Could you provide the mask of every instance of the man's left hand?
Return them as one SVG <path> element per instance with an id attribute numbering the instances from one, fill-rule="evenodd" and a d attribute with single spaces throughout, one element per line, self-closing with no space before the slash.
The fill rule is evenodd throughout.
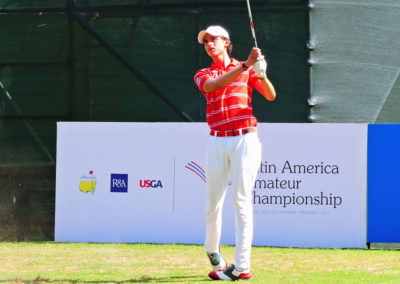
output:
<path id="1" fill-rule="evenodd" d="M 260 56 L 254 64 L 253 67 L 259 79 L 265 79 L 266 77 L 267 64 L 264 58 L 264 56 Z"/>

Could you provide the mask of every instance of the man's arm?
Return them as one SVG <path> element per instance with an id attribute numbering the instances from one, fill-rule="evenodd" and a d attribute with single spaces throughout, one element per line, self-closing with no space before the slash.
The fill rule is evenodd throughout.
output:
<path id="1" fill-rule="evenodd" d="M 237 66 L 233 69 L 217 78 L 210 78 L 206 80 L 203 86 L 203 90 L 208 93 L 208 92 L 212 92 L 218 90 L 220 90 L 226 87 L 232 83 L 245 69 L 240 65 L 238 66 Z M 247 60 L 246 60 L 245 64 L 247 68 L 251 67 L 257 60 L 257 58 L 261 55 L 261 51 L 257 48 L 253 48 L 250 53 Z"/>
<path id="2" fill-rule="evenodd" d="M 232 83 L 244 70 L 244 68 L 240 65 L 238 66 L 237 66 L 233 69 L 217 78 L 210 78 L 205 81 L 203 86 L 203 90 L 208 93 L 209 92 L 211 92 L 222 89 L 226 87 Z"/>
<path id="3" fill-rule="evenodd" d="M 265 78 L 259 79 L 257 80 L 255 86 L 256 90 L 264 96 L 267 100 L 271 101 L 275 100 L 276 96 L 276 93 L 274 87 L 267 77 L 263 77 Z"/>

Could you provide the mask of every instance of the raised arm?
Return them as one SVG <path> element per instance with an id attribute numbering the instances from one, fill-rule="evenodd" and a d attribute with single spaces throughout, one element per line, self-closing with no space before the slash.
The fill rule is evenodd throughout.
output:
<path id="1" fill-rule="evenodd" d="M 258 49 L 259 53 L 259 56 L 257 61 L 254 65 L 253 67 L 258 77 L 258 79 L 255 83 L 255 87 L 257 91 L 261 93 L 266 99 L 271 101 L 275 100 L 276 96 L 276 93 L 274 87 L 267 77 L 266 73 L 267 65 L 266 61 L 264 60 L 264 56 L 262 56 L 261 52 L 262 51 Z"/>
<path id="2" fill-rule="evenodd" d="M 257 48 L 253 48 L 250 53 L 247 60 L 244 63 L 247 68 L 245 68 L 241 65 L 237 66 L 233 69 L 220 76 L 217 78 L 210 78 L 206 80 L 204 84 L 203 89 L 205 92 L 211 92 L 222 89 L 226 87 L 232 83 L 240 74 L 255 63 L 260 54 L 261 54 L 259 49 Z"/>
<path id="3" fill-rule="evenodd" d="M 203 89 L 205 92 L 211 92 L 222 89 L 226 87 L 232 83 L 245 69 L 240 65 L 238 66 L 237 66 L 233 69 L 217 78 L 210 78 L 206 80 L 204 84 Z"/>

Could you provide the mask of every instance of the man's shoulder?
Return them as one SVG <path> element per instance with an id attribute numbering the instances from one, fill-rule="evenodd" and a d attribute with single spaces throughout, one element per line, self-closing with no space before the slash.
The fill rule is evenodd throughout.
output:
<path id="1" fill-rule="evenodd" d="M 209 68 L 203 68 L 201 69 L 200 69 L 196 72 L 201 72 L 208 71 L 211 69 Z"/>
<path id="2" fill-rule="evenodd" d="M 200 74 L 209 74 L 213 72 L 209 69 L 211 68 L 203 68 L 198 70 L 197 71 L 195 75 L 196 76 Z"/>

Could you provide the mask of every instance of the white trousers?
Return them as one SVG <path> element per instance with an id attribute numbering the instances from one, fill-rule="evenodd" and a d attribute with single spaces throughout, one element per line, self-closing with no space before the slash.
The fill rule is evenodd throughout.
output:
<path id="1" fill-rule="evenodd" d="M 250 268 L 250 259 L 253 234 L 253 219 L 252 192 L 257 174 L 261 161 L 261 145 L 257 133 L 249 133 L 243 136 L 225 137 L 218 137 L 210 136 L 208 144 L 206 172 L 207 176 L 207 192 L 208 200 L 206 212 L 206 234 L 205 247 L 208 252 L 219 252 L 220 239 L 221 235 L 223 205 L 228 186 L 228 181 L 231 175 L 233 200 L 235 212 L 235 229 L 236 233 L 235 238 L 236 243 L 235 250 L 235 268 L 246 270 Z"/>

